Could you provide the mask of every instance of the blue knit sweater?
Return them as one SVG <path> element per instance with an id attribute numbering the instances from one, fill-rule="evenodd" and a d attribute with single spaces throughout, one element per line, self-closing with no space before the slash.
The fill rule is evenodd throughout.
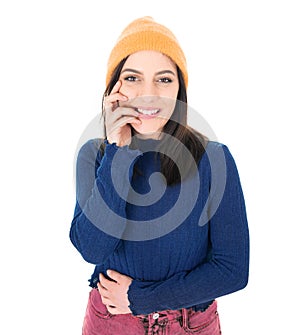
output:
<path id="1" fill-rule="evenodd" d="M 233 158 L 226 146 L 217 142 L 209 142 L 197 167 L 197 173 L 178 184 L 167 187 L 160 172 L 160 163 L 152 149 L 157 140 L 144 140 L 138 150 L 132 150 L 128 146 L 122 147 L 107 143 L 103 155 L 99 149 L 101 140 L 95 138 L 83 145 L 79 152 L 77 160 L 76 205 L 70 232 L 71 241 L 86 261 L 96 265 L 89 284 L 95 288 L 100 272 L 105 274 L 109 268 L 134 278 L 128 292 L 131 310 L 134 315 L 151 313 L 157 311 L 192 307 L 196 310 L 203 310 L 216 298 L 244 288 L 248 281 L 249 259 L 249 234 L 244 199 L 237 169 Z M 134 165 L 140 173 L 134 174 Z"/>

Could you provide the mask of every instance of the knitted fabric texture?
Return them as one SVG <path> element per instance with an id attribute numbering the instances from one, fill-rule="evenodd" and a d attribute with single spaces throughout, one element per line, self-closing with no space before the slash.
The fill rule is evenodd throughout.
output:
<path id="1" fill-rule="evenodd" d="M 135 20 L 132 22 L 124 29 L 112 51 L 109 57 L 106 79 L 106 83 L 107 85 L 117 65 L 126 57 L 136 52 L 144 50 L 151 50 L 160 52 L 171 58 L 180 69 L 183 74 L 185 84 L 187 87 L 188 81 L 188 76 L 185 56 L 174 34 L 166 27 L 154 21 L 152 17 L 147 16 Z"/>
<path id="2" fill-rule="evenodd" d="M 70 231 L 71 241 L 86 261 L 96 265 L 89 284 L 96 289 L 100 273 L 106 274 L 110 268 L 134 279 L 127 293 L 131 311 L 135 315 L 148 314 L 156 311 L 175 310 L 192 307 L 196 310 L 205 309 L 210 302 L 216 298 L 243 288 L 247 284 L 249 267 L 249 239 L 245 203 L 237 169 L 233 158 L 228 148 L 218 142 L 209 142 L 198 166 L 199 175 L 195 175 L 181 183 L 166 187 L 160 173 L 160 160 L 155 158 L 155 147 L 154 140 L 144 140 L 138 145 L 146 151 L 132 150 L 127 146 L 121 147 L 107 143 L 103 155 L 99 149 L 103 140 L 90 140 L 80 149 L 76 166 L 76 205 Z M 174 229 L 166 234 L 162 234 L 168 226 L 167 215 L 171 214 L 171 224 L 178 220 L 174 212 L 176 206 L 184 212 L 191 201 L 189 195 L 181 201 L 182 188 L 188 189 L 191 194 L 198 194 L 197 201 L 189 215 Z M 220 164 L 220 155 L 226 160 L 226 184 L 221 201 L 215 214 L 209 218 L 212 209 L 219 200 L 217 187 L 213 187 L 211 170 L 219 171 L 223 168 Z M 156 200 L 153 204 L 145 204 L 136 200 L 149 193 Z M 198 223 L 204 212 L 209 220 L 204 226 Z M 120 158 L 116 174 L 112 172 L 116 155 Z M 136 238 L 138 231 L 143 232 L 143 240 Z M 134 164 L 141 173 L 134 176 Z M 122 185 L 122 197 L 115 185 Z M 159 233 L 159 237 L 151 238 L 152 233 Z M 198 178 L 201 186 L 198 190 L 196 179 Z"/>

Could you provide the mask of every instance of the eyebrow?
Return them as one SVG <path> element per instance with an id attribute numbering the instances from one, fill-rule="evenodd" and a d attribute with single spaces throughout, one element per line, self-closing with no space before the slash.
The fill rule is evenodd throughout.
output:
<path id="1" fill-rule="evenodd" d="M 122 70 L 121 73 L 126 72 L 130 72 L 142 75 L 143 73 L 137 70 L 130 68 L 126 68 Z M 168 73 L 173 75 L 176 76 L 176 75 L 173 71 L 169 70 L 164 70 L 157 72 L 156 75 L 159 75 Z"/>

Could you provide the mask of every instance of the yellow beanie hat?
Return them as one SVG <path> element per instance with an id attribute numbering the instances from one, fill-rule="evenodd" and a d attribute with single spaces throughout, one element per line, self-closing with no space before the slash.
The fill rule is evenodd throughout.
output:
<path id="1" fill-rule="evenodd" d="M 188 83 L 188 76 L 185 56 L 174 34 L 166 27 L 154 21 L 152 17 L 147 16 L 135 20 L 128 25 L 123 31 L 116 43 L 109 56 L 107 73 L 106 78 L 106 83 L 107 85 L 115 69 L 122 59 L 138 51 L 147 50 L 152 50 L 160 52 L 170 57 L 180 69 L 182 73 L 186 87 Z"/>

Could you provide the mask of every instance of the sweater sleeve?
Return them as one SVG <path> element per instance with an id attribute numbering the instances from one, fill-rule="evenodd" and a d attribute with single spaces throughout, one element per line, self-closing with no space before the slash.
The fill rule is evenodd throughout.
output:
<path id="1" fill-rule="evenodd" d="M 129 288 L 128 295 L 130 303 L 130 308 L 134 315 L 141 314 L 146 314 L 162 310 L 186 308 L 207 302 L 216 299 L 216 298 L 242 289 L 247 285 L 249 268 L 249 236 L 245 205 L 244 199 L 239 176 L 234 160 L 227 147 L 218 143 L 217 150 L 223 150 L 226 166 L 226 180 L 221 199 L 217 200 L 218 196 L 210 195 L 210 208 L 216 207 L 214 201 L 217 201 L 218 205 L 209 221 L 209 234 L 211 249 L 210 254 L 206 262 L 200 264 L 191 271 L 183 271 L 176 274 L 164 281 L 156 282 L 149 282 L 134 280 Z"/>
<path id="2" fill-rule="evenodd" d="M 126 226 L 126 199 L 130 186 L 130 181 L 132 177 L 134 162 L 141 153 L 137 150 L 131 150 L 128 146 L 120 147 L 106 142 L 105 150 L 102 156 L 99 149 L 100 145 L 100 140 L 89 140 L 79 151 L 76 166 L 76 204 L 73 218 L 70 230 L 70 239 L 73 244 L 87 262 L 94 264 L 102 264 L 117 249 L 124 230 Z"/>

